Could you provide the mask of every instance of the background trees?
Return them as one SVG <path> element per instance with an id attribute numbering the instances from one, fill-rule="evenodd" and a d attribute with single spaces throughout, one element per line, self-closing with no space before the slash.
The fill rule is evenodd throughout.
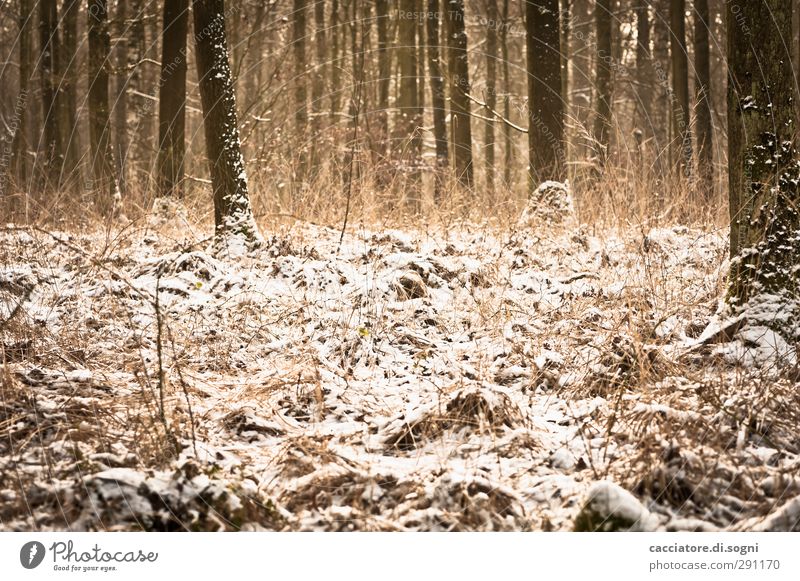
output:
<path id="1" fill-rule="evenodd" d="M 340 214 L 344 205 L 330 199 L 343 194 L 349 174 L 359 205 L 385 217 L 468 203 L 477 207 L 512 208 L 526 202 L 530 183 L 549 177 L 570 180 L 581 207 L 614 217 L 622 209 L 647 215 L 720 220 L 725 213 L 727 137 L 725 7 L 723 0 L 416 0 L 365 2 L 358 0 L 282 0 L 229 2 L 222 7 L 231 35 L 232 84 L 237 92 L 236 122 L 255 206 L 268 215 Z M 13 18 L 0 18 L 0 46 L 8 56 L 0 74 L 6 91 L 0 96 L 0 116 L 9 153 L 0 164 L 6 199 L 25 200 L 27 211 L 49 212 L 49 204 L 92 198 L 85 193 L 98 190 L 97 211 L 121 183 L 122 204 L 147 209 L 155 196 L 174 194 L 192 200 L 210 200 L 201 88 L 196 71 L 198 48 L 185 42 L 191 26 L 189 0 L 13 0 Z M 615 204 L 602 203 L 603 190 L 614 192 Z M 792 39 L 800 46 L 800 23 L 795 19 Z M 683 200 L 690 190 L 698 194 L 690 205 Z M 71 192 L 49 198 L 45 192 Z M 677 169 L 694 169 L 688 178 Z"/>

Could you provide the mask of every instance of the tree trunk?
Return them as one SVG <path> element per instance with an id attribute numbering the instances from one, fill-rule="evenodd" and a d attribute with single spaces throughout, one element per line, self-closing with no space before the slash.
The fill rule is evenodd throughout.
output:
<path id="1" fill-rule="evenodd" d="M 397 117 L 395 121 L 395 155 L 401 167 L 401 171 L 413 178 L 416 173 L 415 169 L 418 165 L 417 153 L 419 141 L 418 136 L 419 119 L 418 114 L 418 103 L 417 76 L 418 72 L 416 42 L 416 20 L 417 12 L 414 0 L 400 0 L 398 14 L 398 37 L 397 58 L 400 70 L 399 100 L 398 104 Z M 416 196 L 412 195 L 409 203 L 414 204 Z"/>
<path id="2" fill-rule="evenodd" d="M 427 54 L 429 69 L 431 92 L 431 101 L 434 129 L 434 134 L 436 154 L 436 171 L 434 189 L 434 200 L 437 204 L 442 201 L 442 186 L 445 170 L 448 165 L 448 146 L 446 122 L 446 98 L 439 44 L 440 0 L 427 0 Z"/>
<path id="3" fill-rule="evenodd" d="M 61 11 L 61 19 L 63 28 L 62 43 L 59 52 L 60 64 L 59 69 L 62 76 L 60 84 L 61 100 L 60 108 L 61 116 L 59 124 L 65 159 L 65 178 L 74 185 L 81 181 L 80 168 L 80 135 L 77 124 L 77 101 L 78 65 L 77 61 L 78 51 L 78 29 L 77 25 L 81 2 L 77 0 L 64 0 Z"/>
<path id="4" fill-rule="evenodd" d="M 563 104 L 564 120 L 569 119 L 571 114 L 570 99 L 570 55 L 571 45 L 570 41 L 572 14 L 572 0 L 560 0 L 560 23 L 561 27 L 560 34 L 561 60 L 561 94 L 564 100 Z M 567 128 L 565 123 L 564 134 L 564 145 L 565 155 L 568 159 L 570 154 L 569 149 L 570 138 L 567 134 Z"/>
<path id="5" fill-rule="evenodd" d="M 198 78 L 204 119 L 204 131 L 213 191 L 215 214 L 215 246 L 222 251 L 232 237 L 242 238 L 250 246 L 259 242 L 260 238 L 251 209 L 244 160 L 241 152 L 234 91 L 228 57 L 223 0 L 193 0 L 192 4 Z"/>
<path id="6" fill-rule="evenodd" d="M 339 0 L 332 0 L 331 20 L 330 31 L 331 40 L 330 73 L 331 78 L 330 105 L 330 116 L 334 119 L 339 114 L 341 105 L 341 87 L 340 83 L 342 62 L 341 64 L 341 53 L 344 49 L 340 47 L 341 24 Z"/>
<path id="7" fill-rule="evenodd" d="M 293 29 L 292 44 L 294 56 L 294 97 L 295 141 L 300 144 L 297 149 L 298 157 L 296 161 L 295 181 L 302 183 L 306 179 L 308 158 L 306 154 L 308 117 L 306 83 L 307 79 L 306 62 L 306 13 L 308 0 L 293 0 Z"/>
<path id="8" fill-rule="evenodd" d="M 495 191 L 495 112 L 497 108 L 497 98 L 496 65 L 498 57 L 498 36 L 497 31 L 499 18 L 497 0 L 487 0 L 486 47 L 485 51 L 486 61 L 486 89 L 485 102 L 487 106 L 484 134 L 486 191 L 493 199 Z"/>
<path id="9" fill-rule="evenodd" d="M 46 189 L 56 189 L 60 184 L 60 177 L 64 162 L 58 119 L 58 77 L 56 70 L 59 61 L 58 57 L 57 0 L 40 0 L 39 7 L 40 56 L 39 60 L 40 76 L 42 88 L 43 122 L 43 132 L 39 151 L 43 151 L 43 161 L 39 166 L 46 180 Z"/>
<path id="10" fill-rule="evenodd" d="M 669 0 L 657 0 L 653 3 L 654 9 L 653 67 L 655 74 L 655 93 L 652 117 L 652 124 L 654 136 L 654 148 L 656 156 L 656 165 L 659 175 L 663 177 L 668 173 L 671 149 L 669 136 L 670 130 L 670 93 L 671 95 L 669 46 L 671 36 L 669 24 Z"/>
<path id="11" fill-rule="evenodd" d="M 638 0 L 636 5 L 637 27 L 636 62 L 636 94 L 638 98 L 636 106 L 637 116 L 635 124 L 636 129 L 642 132 L 642 137 L 648 140 L 653 133 L 652 125 L 653 121 L 652 117 L 653 95 L 653 73 L 651 47 L 651 23 L 649 13 L 649 0 Z"/>
<path id="12" fill-rule="evenodd" d="M 29 176 L 28 149 L 28 105 L 30 101 L 29 88 L 33 70 L 31 51 L 31 29 L 34 23 L 35 13 L 34 15 L 35 4 L 34 0 L 19 0 L 19 41 L 20 45 L 19 54 L 20 65 L 19 74 L 19 91 L 17 100 L 15 104 L 16 122 L 15 132 L 12 141 L 12 171 L 18 187 L 26 188 Z"/>
<path id="13" fill-rule="evenodd" d="M 698 175 L 700 179 L 699 186 L 707 202 L 713 199 L 714 183 L 713 132 L 711 110 L 711 84 L 709 38 L 709 28 L 710 24 L 708 0 L 695 0 L 695 21 L 694 38 L 695 60 L 695 87 L 697 103 L 695 109 L 696 120 Z"/>
<path id="14" fill-rule="evenodd" d="M 503 99 L 503 115 L 506 120 L 510 120 L 511 112 L 511 84 L 509 66 L 508 35 L 508 30 L 510 25 L 509 14 L 509 0 L 503 0 L 503 4 L 500 37 L 500 41 L 502 65 L 503 85 L 504 92 Z M 512 186 L 513 178 L 512 174 L 513 168 L 513 141 L 511 132 L 511 128 L 507 123 L 503 123 L 504 145 L 504 171 L 503 176 L 505 188 L 510 189 Z"/>
<path id="15" fill-rule="evenodd" d="M 91 165 L 94 181 L 93 188 L 100 196 L 98 203 L 100 210 L 106 213 L 111 210 L 115 201 L 116 187 L 113 168 L 113 159 L 109 140 L 110 126 L 108 65 L 110 54 L 110 41 L 106 0 L 88 0 L 89 78 L 89 123 L 92 161 Z"/>
<path id="16" fill-rule="evenodd" d="M 674 138 L 673 142 L 675 146 L 679 148 L 674 157 L 678 169 L 686 178 L 691 175 L 692 148 L 690 126 L 688 70 L 688 58 L 685 35 L 685 0 L 671 0 L 670 6 L 672 81 L 672 125 Z"/>
<path id="17" fill-rule="evenodd" d="M 130 75 L 129 71 L 128 36 L 127 23 L 128 15 L 127 8 L 128 2 L 124 0 L 118 0 L 116 4 L 115 25 L 115 41 L 114 52 L 116 67 L 115 78 L 116 84 L 115 93 L 116 97 L 113 107 L 115 121 L 114 134 L 115 138 L 114 151 L 117 164 L 117 174 L 119 178 L 119 190 L 123 196 L 127 191 L 127 162 L 129 154 L 128 121 L 128 105 L 127 94 Z"/>
<path id="18" fill-rule="evenodd" d="M 453 128 L 453 149 L 455 173 L 461 185 L 471 189 L 473 184 L 473 170 L 471 116 L 470 102 L 468 96 L 470 92 L 468 53 L 467 52 L 467 38 L 464 19 L 464 0 L 446 0 L 446 14 L 448 45 L 448 63 L 450 82 L 451 116 Z"/>
<path id="19" fill-rule="evenodd" d="M 600 164 L 605 165 L 609 152 L 611 124 L 613 89 L 611 64 L 612 60 L 612 0 L 596 0 L 595 19 L 597 42 L 596 77 L 596 88 L 597 94 L 594 127 L 594 136 Z"/>
<path id="20" fill-rule="evenodd" d="M 530 179 L 531 192 L 542 182 L 548 180 L 564 181 L 565 177 L 564 140 L 564 100 L 561 94 L 562 87 L 560 45 L 559 0 L 539 0 L 526 3 L 526 37 L 527 71 L 529 102 L 528 125 Z"/>
<path id="21" fill-rule="evenodd" d="M 189 0 L 165 0 L 163 9 L 162 38 L 162 56 L 159 86 L 159 145 L 157 161 L 158 167 L 157 183 L 159 195 L 182 197 L 184 192 L 183 184 L 185 151 L 185 116 L 187 61 L 187 40 L 189 21 Z"/>
<path id="22" fill-rule="evenodd" d="M 796 340 L 797 333 L 793 328 L 796 322 L 798 285 L 797 267 L 800 262 L 800 247 L 795 242 L 800 235 L 800 196 L 793 115 L 793 88 L 792 63 L 786 39 L 791 38 L 792 0 L 760 0 L 756 2 L 727 3 L 729 83 L 728 87 L 729 185 L 731 220 L 730 252 L 731 262 L 729 301 L 734 308 L 751 307 L 748 316 Z"/>
<path id="23" fill-rule="evenodd" d="M 380 156 L 385 156 L 387 152 L 389 133 L 389 96 L 391 76 L 391 60 L 389 51 L 388 34 L 389 15 L 388 0 L 376 0 L 377 47 L 378 73 L 378 129 L 377 150 Z"/>
<path id="24" fill-rule="evenodd" d="M 312 84 L 311 108 L 313 113 L 312 122 L 312 165 L 317 172 L 320 161 L 320 147 L 322 136 L 322 119 L 323 99 L 325 88 L 326 51 L 325 36 L 325 0 L 314 0 L 315 56 L 314 70 Z"/>

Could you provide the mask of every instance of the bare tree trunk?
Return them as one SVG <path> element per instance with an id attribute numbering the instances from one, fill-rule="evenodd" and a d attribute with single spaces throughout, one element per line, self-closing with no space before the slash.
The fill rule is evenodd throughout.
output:
<path id="1" fill-rule="evenodd" d="M 561 71 L 559 11 L 559 0 L 538 0 L 537 4 L 529 1 L 526 5 L 526 27 L 527 69 L 529 104 L 528 127 L 530 176 L 529 182 L 532 192 L 538 184 L 546 180 L 564 181 L 565 177 L 564 140 L 564 118 Z"/>
<path id="2" fill-rule="evenodd" d="M 61 11 L 61 20 L 63 28 L 62 43 L 59 51 L 61 80 L 60 84 L 61 100 L 60 106 L 61 116 L 59 124 L 65 159 L 65 179 L 74 186 L 81 181 L 80 162 L 80 135 L 77 124 L 77 99 L 78 65 L 76 61 L 78 53 L 78 40 L 77 23 L 81 4 L 80 0 L 64 0 Z"/>
<path id="3" fill-rule="evenodd" d="M 42 90 L 43 120 L 43 131 L 41 142 L 40 151 L 44 151 L 44 160 L 39 166 L 46 180 L 46 189 L 56 189 L 60 184 L 60 178 L 64 163 L 64 159 L 59 128 L 58 77 L 56 70 L 59 61 L 58 56 L 59 39 L 57 25 L 57 0 L 39 0 L 39 18 L 40 50 L 39 65 Z"/>
<path id="4" fill-rule="evenodd" d="M 292 44 L 294 55 L 294 99 L 295 139 L 299 142 L 298 155 L 295 171 L 295 181 L 300 183 L 304 182 L 307 176 L 307 166 L 308 160 L 306 152 L 307 144 L 307 132 L 308 120 L 306 83 L 307 79 L 306 62 L 306 22 L 307 0 L 293 0 L 293 29 Z"/>
<path id="5" fill-rule="evenodd" d="M 312 86 L 311 107 L 313 115 L 312 120 L 312 165 L 316 173 L 320 162 L 320 153 L 319 148 L 321 143 L 323 98 L 325 87 L 326 54 L 325 33 L 325 0 L 314 0 L 314 20 L 315 34 L 314 38 L 315 48 L 315 59 Z"/>
<path id="6" fill-rule="evenodd" d="M 800 263 L 800 246 L 793 243 L 800 235 L 800 213 L 796 210 L 800 204 L 799 177 L 792 103 L 794 93 L 791 58 L 785 40 L 791 37 L 792 0 L 761 0 L 757 2 L 727 3 L 729 84 L 728 89 L 729 155 L 729 186 L 731 221 L 730 251 L 731 261 L 729 300 L 734 308 L 754 307 L 746 311 L 751 324 L 767 326 L 796 341 L 798 281 L 797 268 Z"/>
<path id="7" fill-rule="evenodd" d="M 110 38 L 108 26 L 107 0 L 88 0 L 89 77 L 89 123 L 92 159 L 92 173 L 94 180 L 93 188 L 100 196 L 98 203 L 103 213 L 111 210 L 115 201 L 116 185 L 114 177 L 113 160 L 109 139 L 110 127 L 108 62 L 110 55 Z"/>
<path id="8" fill-rule="evenodd" d="M 241 152 L 234 91 L 229 63 L 223 0 L 192 0 L 198 78 L 203 111 L 205 140 L 214 196 L 215 218 L 215 244 L 220 250 L 227 245 L 231 236 L 242 238 L 250 245 L 258 243 L 260 238 L 251 209 L 244 160 Z"/>
<path id="9" fill-rule="evenodd" d="M 17 118 L 15 131 L 12 141 L 12 171 L 18 186 L 22 187 L 26 186 L 29 178 L 28 147 L 27 131 L 28 127 L 28 106 L 31 100 L 30 95 L 30 81 L 33 71 L 31 48 L 32 29 L 35 17 L 35 0 L 19 0 L 19 19 L 18 23 L 20 48 L 19 53 L 20 64 L 19 75 L 19 92 L 15 107 Z"/>
<path id="10" fill-rule="evenodd" d="M 695 58 L 695 88 L 697 104 L 695 108 L 696 117 L 698 176 L 700 180 L 699 186 L 704 196 L 707 201 L 713 199 L 714 183 L 713 129 L 711 111 L 711 84 L 709 38 L 709 28 L 710 24 L 708 0 L 695 0 L 695 29 L 694 36 Z"/>
<path id="11" fill-rule="evenodd" d="M 115 120 L 114 126 L 115 141 L 114 150 L 117 163 L 117 174 L 119 178 L 119 189 L 122 195 L 127 194 L 127 161 L 129 154 L 130 142 L 128 136 L 128 103 L 127 94 L 130 75 L 128 70 L 129 65 L 127 20 L 128 16 L 126 0 L 117 0 L 116 5 L 115 23 L 116 27 L 114 52 L 116 67 L 115 74 L 116 86 L 115 90 L 116 98 L 113 108 Z"/>
<path id="12" fill-rule="evenodd" d="M 654 5 L 653 65 L 655 76 L 656 92 L 652 115 L 653 120 L 652 124 L 654 136 L 654 149 L 657 157 L 656 164 L 660 176 L 667 175 L 670 164 L 671 148 L 669 135 L 671 122 L 670 118 L 671 92 L 670 72 L 671 64 L 669 53 L 669 48 L 671 35 L 669 24 L 669 0 L 655 0 Z"/>
<path id="13" fill-rule="evenodd" d="M 486 45 L 486 90 L 485 101 L 487 108 L 484 132 L 486 190 L 493 199 L 495 192 L 495 112 L 497 108 L 497 97 L 496 66 L 498 55 L 498 41 L 497 26 L 499 19 L 497 0 L 487 0 L 486 4 L 487 8 Z"/>
<path id="14" fill-rule="evenodd" d="M 596 111 L 594 125 L 594 137 L 598 150 L 600 165 L 605 166 L 609 152 L 613 91 L 612 73 L 611 64 L 613 58 L 612 53 L 612 0 L 596 0 L 595 19 L 597 42 L 596 77 L 595 83 L 597 92 Z"/>
<path id="15" fill-rule="evenodd" d="M 339 114 L 341 107 L 341 83 L 340 85 L 342 61 L 341 54 L 343 51 L 343 45 L 340 49 L 341 24 L 339 0 L 332 0 L 331 21 L 330 29 L 331 43 L 330 74 L 331 78 L 330 109 L 330 116 L 335 119 L 335 116 Z"/>
<path id="16" fill-rule="evenodd" d="M 504 95 L 503 104 L 503 113 L 506 120 L 510 120 L 511 110 L 511 91 L 509 65 L 508 36 L 508 32 L 510 24 L 509 15 L 509 0 L 503 0 L 502 19 L 500 38 Z M 506 123 L 503 124 L 504 144 L 504 171 L 503 176 L 505 187 L 510 189 L 513 181 L 512 171 L 513 167 L 513 141 L 511 131 L 511 127 Z"/>
<path id="17" fill-rule="evenodd" d="M 189 0 L 165 0 L 163 9 L 162 38 L 162 55 L 159 85 L 159 145 L 157 161 L 158 169 L 157 183 L 159 195 L 182 197 L 184 192 L 183 184 L 185 156 L 185 119 L 187 56 L 187 39 L 189 23 Z"/>
<path id="18" fill-rule="evenodd" d="M 434 134 L 436 153 L 436 172 L 434 190 L 434 202 L 439 203 L 442 197 L 442 183 L 445 170 L 448 165 L 448 146 L 446 120 L 445 86 L 440 55 L 439 27 L 440 19 L 440 0 L 427 0 L 427 55 L 429 68 L 431 92 L 431 102 L 434 127 Z"/>
<path id="19" fill-rule="evenodd" d="M 652 115 L 652 96 L 653 74 L 651 48 L 651 22 L 649 14 L 649 0 L 637 0 L 636 10 L 637 16 L 636 75 L 637 86 L 636 91 L 638 98 L 636 110 L 638 114 L 635 124 L 636 128 L 642 132 L 643 137 L 648 138 L 653 134 L 652 127 L 653 122 Z"/>
<path id="20" fill-rule="evenodd" d="M 412 175 L 418 163 L 417 155 L 418 112 L 417 71 L 416 30 L 416 17 L 415 0 L 400 0 L 398 8 L 398 39 L 397 58 L 400 70 L 400 88 L 397 116 L 395 123 L 395 156 L 400 164 L 402 172 L 408 175 Z M 413 204 L 413 199 L 408 201 Z"/>
<path id="21" fill-rule="evenodd" d="M 685 0 L 671 0 L 670 7 L 671 39 L 672 83 L 672 124 L 674 136 L 674 143 L 679 149 L 675 154 L 676 167 L 686 178 L 691 175 L 692 149 L 690 125 L 688 73 L 688 58 L 685 35 Z"/>
<path id="22" fill-rule="evenodd" d="M 446 16 L 448 43 L 448 64 L 450 80 L 451 120 L 453 127 L 453 144 L 454 168 L 458 179 L 462 186 L 471 189 L 473 184 L 473 171 L 471 113 L 469 97 L 470 89 L 468 56 L 467 51 L 467 38 L 464 17 L 464 0 L 446 0 Z"/>
<path id="23" fill-rule="evenodd" d="M 391 76 L 391 62 L 388 39 L 388 29 L 389 17 L 388 0 L 376 0 L 376 9 L 378 76 L 378 129 L 377 150 L 380 156 L 385 156 L 387 152 L 389 133 L 389 95 Z"/>

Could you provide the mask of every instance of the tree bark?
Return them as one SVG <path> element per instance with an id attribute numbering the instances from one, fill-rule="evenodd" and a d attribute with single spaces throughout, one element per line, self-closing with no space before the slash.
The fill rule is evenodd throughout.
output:
<path id="1" fill-rule="evenodd" d="M 115 44 L 114 48 L 116 88 L 114 92 L 116 96 L 113 106 L 114 121 L 114 151 L 117 164 L 117 174 L 119 178 L 119 189 L 122 195 L 126 195 L 127 187 L 127 162 L 129 154 L 130 144 L 128 136 L 128 103 L 127 94 L 130 75 L 129 70 L 128 32 L 126 22 L 128 18 L 128 2 L 124 0 L 118 0 L 116 4 L 115 25 Z M 134 67 L 137 63 L 132 63 Z"/>
<path id="2" fill-rule="evenodd" d="M 35 0 L 19 0 L 19 19 L 18 23 L 20 48 L 19 53 L 20 66 L 19 73 L 19 91 L 17 100 L 15 104 L 16 122 L 15 132 L 12 141 L 12 171 L 18 187 L 26 187 L 29 178 L 28 147 L 28 106 L 30 102 L 30 80 L 32 76 L 33 69 L 31 49 L 31 32 L 35 17 Z"/>
<path id="3" fill-rule="evenodd" d="M 688 72 L 688 56 L 685 35 L 685 0 L 671 0 L 670 6 L 672 81 L 672 123 L 674 139 L 673 144 L 679 148 L 674 157 L 677 168 L 685 178 L 691 176 L 692 148 L 690 125 Z"/>
<path id="4" fill-rule="evenodd" d="M 223 0 L 193 0 L 192 4 L 197 67 L 204 121 L 204 131 L 213 191 L 215 214 L 215 245 L 222 250 L 233 236 L 242 239 L 250 246 L 258 243 L 260 238 L 251 209 L 244 160 L 242 155 L 238 129 L 235 97 L 228 56 Z"/>
<path id="5" fill-rule="evenodd" d="M 497 0 L 486 0 L 487 10 L 486 43 L 485 55 L 486 59 L 486 94 L 484 99 L 487 106 L 486 119 L 484 129 L 485 169 L 486 191 L 493 199 L 495 190 L 495 112 L 497 108 L 497 80 L 496 67 L 498 56 L 498 36 L 497 32 L 499 19 Z"/>
<path id="6" fill-rule="evenodd" d="M 450 80 L 451 120 L 453 127 L 453 145 L 454 169 L 459 182 L 463 187 L 471 189 L 473 184 L 472 133 L 471 128 L 471 108 L 468 96 L 470 92 L 469 69 L 467 46 L 467 37 L 464 18 L 464 0 L 446 0 L 446 16 L 448 43 L 448 64 Z"/>
<path id="7" fill-rule="evenodd" d="M 708 0 L 695 0 L 695 22 L 694 35 L 696 104 L 695 109 L 697 152 L 699 187 L 706 201 L 713 200 L 714 185 L 713 131 L 711 109 L 711 84 L 709 38 L 709 28 L 710 24 Z"/>
<path id="8" fill-rule="evenodd" d="M 434 129 L 434 135 L 436 155 L 436 172 L 434 188 L 434 201 L 437 203 L 441 202 L 444 176 L 448 163 L 448 146 L 446 122 L 446 97 L 439 43 L 440 4 L 439 0 L 427 0 L 427 32 L 427 53 L 431 92 L 431 101 Z"/>
<path id="9" fill-rule="evenodd" d="M 612 108 L 613 88 L 611 62 L 613 58 L 612 53 L 612 0 L 596 0 L 595 19 L 597 42 L 596 77 L 595 85 L 597 94 L 596 109 L 593 134 L 598 151 L 600 165 L 605 166 L 609 151 Z"/>
<path id="10" fill-rule="evenodd" d="M 395 154 L 402 172 L 414 178 L 418 164 L 419 134 L 418 98 L 417 83 L 418 69 L 416 43 L 416 20 L 418 13 L 415 0 L 400 0 L 398 8 L 398 38 L 397 57 L 400 73 L 399 98 L 394 138 Z M 414 204 L 416 196 L 411 196 L 409 203 Z"/>
<path id="11" fill-rule="evenodd" d="M 116 185 L 114 177 L 113 160 L 109 139 L 110 127 L 108 62 L 110 55 L 110 38 L 108 26 L 107 0 L 88 0 L 89 82 L 89 124 L 92 159 L 91 167 L 94 180 L 93 189 L 100 195 L 98 205 L 104 213 L 110 211 L 115 203 Z"/>
<path id="12" fill-rule="evenodd" d="M 797 269 L 800 262 L 800 246 L 796 242 L 800 234 L 800 198 L 798 165 L 793 117 L 793 92 L 792 61 L 785 39 L 791 38 L 792 0 L 761 0 L 757 2 L 729 2 L 727 6 L 729 82 L 728 89 L 728 160 L 731 221 L 730 251 L 731 263 L 729 302 L 735 308 L 750 306 L 749 315 L 780 332 L 796 339 L 798 282 Z"/>
<path id="13" fill-rule="evenodd" d="M 74 185 L 81 181 L 80 162 L 80 133 L 78 129 L 77 100 L 78 66 L 78 36 L 77 23 L 81 4 L 80 0 L 64 0 L 61 10 L 61 20 L 63 28 L 62 43 L 59 51 L 61 80 L 60 85 L 60 138 L 63 144 L 65 163 L 64 174 L 68 182 Z"/>
<path id="14" fill-rule="evenodd" d="M 182 197 L 184 192 L 183 186 L 185 155 L 185 116 L 187 61 L 187 39 L 189 23 L 189 0 L 165 0 L 163 9 L 161 70 L 159 84 L 159 145 L 157 161 L 158 167 L 157 183 L 159 196 L 169 196 Z"/>
<path id="15" fill-rule="evenodd" d="M 653 82 L 654 84 L 651 48 L 651 22 L 649 12 L 649 0 L 637 0 L 636 10 L 637 22 L 636 71 L 637 117 L 635 124 L 636 129 L 641 131 L 644 138 L 649 139 L 653 133 L 652 127 L 653 123 L 652 113 L 653 101 Z"/>
<path id="16" fill-rule="evenodd" d="M 388 39 L 388 31 L 389 17 L 388 0 L 376 0 L 377 47 L 378 73 L 378 101 L 377 105 L 378 127 L 378 145 L 377 150 L 381 156 L 385 156 L 387 152 L 389 133 L 389 96 L 391 77 L 391 62 Z"/>
<path id="17" fill-rule="evenodd" d="M 295 139 L 299 142 L 298 155 L 296 162 L 296 182 L 302 182 L 306 179 L 308 158 L 306 154 L 308 117 L 307 107 L 306 72 L 306 22 L 307 0 L 293 0 L 293 11 L 292 44 L 294 56 L 294 101 Z"/>
<path id="18" fill-rule="evenodd" d="M 320 162 L 320 147 L 322 136 L 322 119 L 323 99 L 325 87 L 326 52 L 325 35 L 325 0 L 314 0 L 314 26 L 315 60 L 312 84 L 311 107 L 313 113 L 312 124 L 312 164 L 315 172 Z"/>
<path id="19" fill-rule="evenodd" d="M 542 182 L 548 180 L 564 181 L 565 177 L 564 140 L 564 99 L 561 93 L 562 88 L 560 44 L 559 0 L 538 0 L 526 2 L 526 41 L 529 106 L 528 118 L 529 158 L 530 175 L 529 182 L 531 193 Z"/>
<path id="20" fill-rule="evenodd" d="M 509 67 L 508 36 L 508 30 L 510 25 L 509 14 L 509 0 L 503 0 L 500 41 L 502 64 L 503 86 L 504 91 L 503 100 L 503 114 L 506 120 L 510 120 L 511 112 L 511 83 Z M 505 187 L 511 189 L 513 178 L 512 172 L 514 155 L 511 128 L 507 123 L 503 123 L 504 147 L 504 169 L 503 176 Z"/>
<path id="21" fill-rule="evenodd" d="M 57 25 L 57 0 L 39 0 L 39 15 L 40 51 L 39 64 L 42 95 L 43 117 L 43 129 L 40 148 L 43 153 L 43 161 L 39 166 L 46 180 L 45 189 L 56 189 L 60 184 L 60 178 L 64 163 L 59 122 L 58 76 L 56 70 L 59 61 L 58 57 L 59 39 Z"/>

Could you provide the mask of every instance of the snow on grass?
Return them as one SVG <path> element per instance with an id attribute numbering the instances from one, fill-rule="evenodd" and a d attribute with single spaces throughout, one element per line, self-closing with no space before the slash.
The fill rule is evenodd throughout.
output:
<path id="1" fill-rule="evenodd" d="M 573 530 L 578 512 L 597 495 L 596 481 L 612 480 L 624 488 L 614 498 L 647 504 L 647 528 L 724 528 L 747 522 L 751 528 L 799 488 L 786 474 L 798 471 L 796 392 L 785 366 L 764 371 L 747 353 L 749 337 L 707 346 L 695 339 L 711 321 L 718 303 L 724 238 L 680 227 L 600 236 L 584 228 L 496 230 L 470 225 L 449 232 L 359 231 L 338 248 L 338 232 L 305 224 L 269 234 L 258 248 L 239 248 L 237 257 L 208 253 L 207 242 L 188 239 L 153 220 L 146 231 L 129 230 L 109 247 L 99 235 L 72 235 L 69 243 L 37 231 L 5 230 L 0 255 L 0 290 L 6 318 L 21 301 L 22 309 L 0 329 L 6 363 L 0 402 L 0 475 L 0 492 L 5 500 L 0 522 L 6 529 L 65 528 L 368 530 Z M 773 338 L 776 351 L 789 347 Z"/>

